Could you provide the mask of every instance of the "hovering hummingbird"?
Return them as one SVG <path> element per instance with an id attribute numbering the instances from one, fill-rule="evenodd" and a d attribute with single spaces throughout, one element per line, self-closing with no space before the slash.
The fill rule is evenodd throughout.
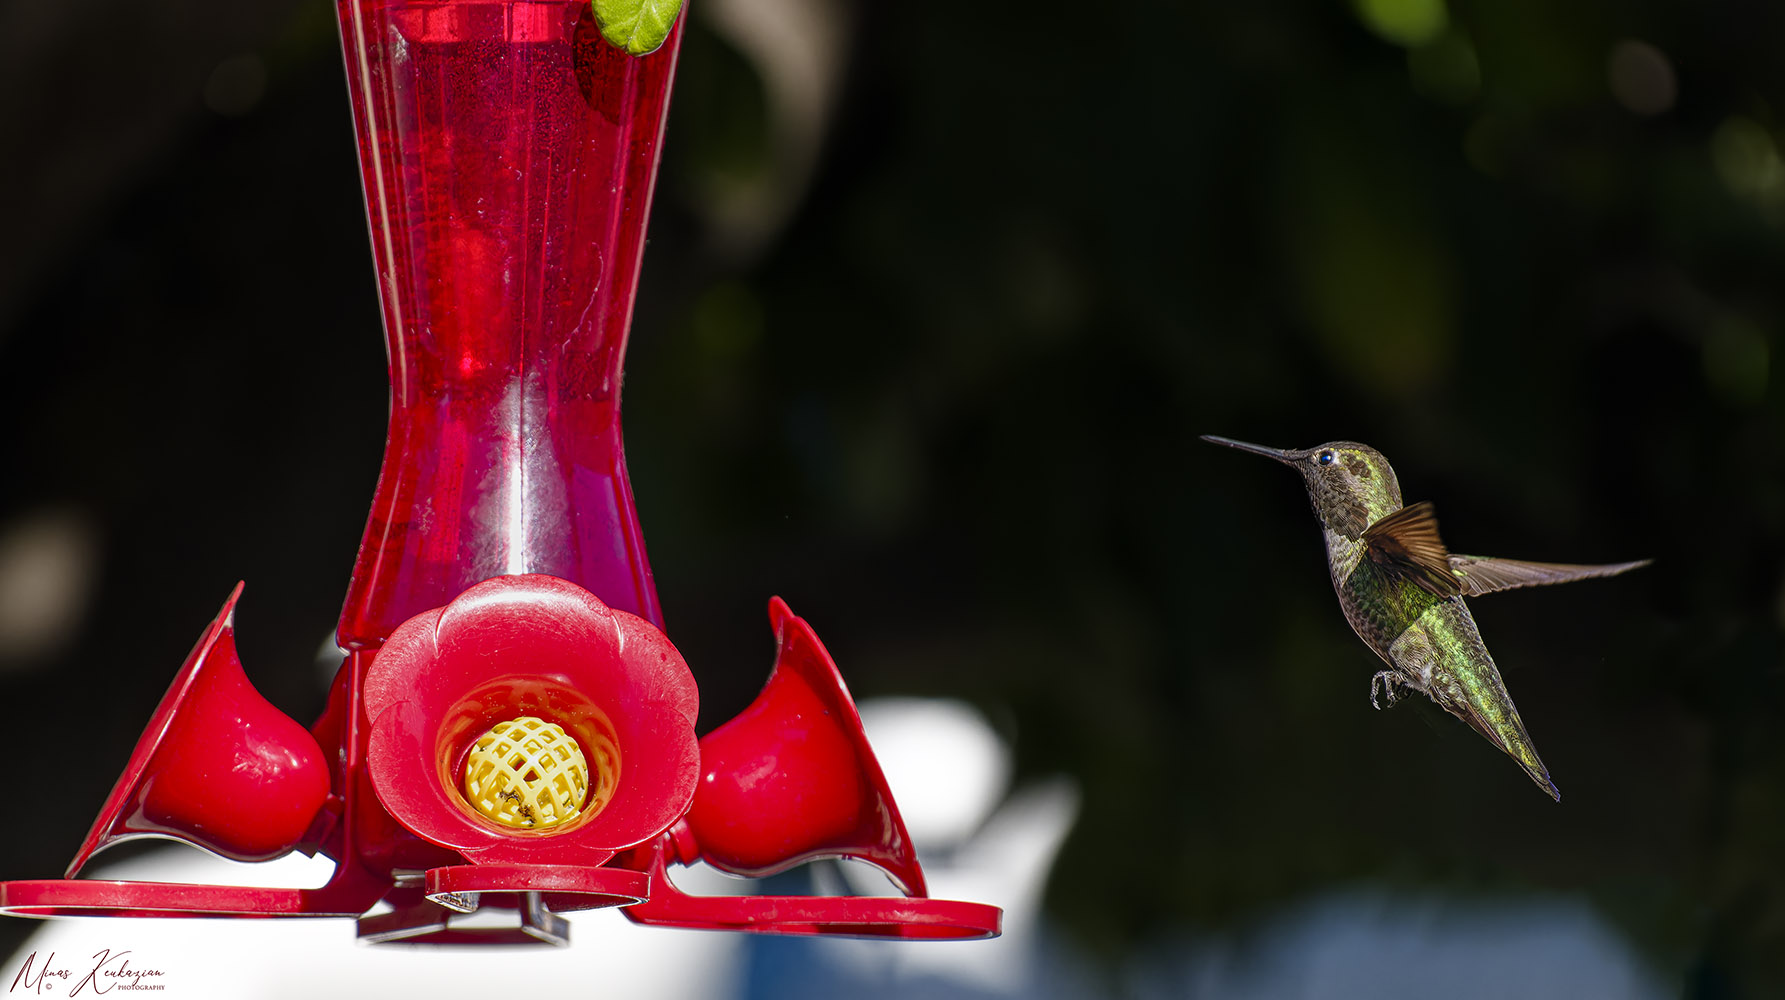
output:
<path id="1" fill-rule="evenodd" d="M 1403 688 L 1425 694 L 1513 758 L 1538 785 L 1559 802 L 1560 795 L 1529 737 L 1463 598 L 1510 589 L 1616 575 L 1648 564 L 1649 560 L 1599 565 L 1553 564 L 1452 554 L 1443 546 L 1430 502 L 1405 506 L 1394 471 L 1380 452 L 1357 442 L 1337 441 L 1302 450 L 1281 450 L 1204 434 L 1205 441 L 1273 458 L 1300 471 L 1325 535 L 1331 578 L 1343 610 L 1355 633 L 1390 666 L 1371 678 L 1371 703 L 1379 708 L 1378 689 L 1392 706 Z"/>

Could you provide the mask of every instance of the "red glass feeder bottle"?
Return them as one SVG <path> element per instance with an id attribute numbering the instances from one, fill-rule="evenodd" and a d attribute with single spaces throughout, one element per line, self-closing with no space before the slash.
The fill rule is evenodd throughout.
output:
<path id="1" fill-rule="evenodd" d="M 389 360 L 391 403 L 385 458 L 337 633 L 346 655 L 322 717 L 307 731 L 261 698 L 244 675 L 233 644 L 237 587 L 176 676 L 64 879 L 0 881 L 0 912 L 21 916 L 352 916 L 367 941 L 566 943 L 561 911 L 614 905 L 640 924 L 766 932 L 924 938 L 982 938 L 998 933 L 1000 911 L 984 904 L 929 899 L 912 845 L 837 668 L 810 627 L 774 598 L 769 614 L 780 651 L 764 693 L 743 714 L 697 743 L 695 678 L 665 634 L 627 477 L 618 411 L 622 364 L 681 27 L 656 52 L 637 58 L 605 41 L 586 0 L 337 0 Z M 241 861 L 268 860 L 298 849 L 335 860 L 334 876 L 320 889 L 255 888 L 76 878 L 95 851 L 134 836 L 168 836 Z M 740 876 L 766 875 L 818 857 L 853 857 L 883 867 L 906 897 L 692 896 L 677 890 L 666 870 L 699 859 Z M 513 927 L 456 927 L 455 915 L 485 908 L 515 912 Z"/>

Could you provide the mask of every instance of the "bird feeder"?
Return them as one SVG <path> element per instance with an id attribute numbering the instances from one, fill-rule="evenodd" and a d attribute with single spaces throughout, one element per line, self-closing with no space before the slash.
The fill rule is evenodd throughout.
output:
<path id="1" fill-rule="evenodd" d="M 986 904 L 930 899 L 909 837 L 837 668 L 811 627 L 776 597 L 768 607 L 778 655 L 763 694 L 737 718 L 697 741 L 698 687 L 664 629 L 626 471 L 620 419 L 621 370 L 681 26 L 653 53 L 635 57 L 604 39 L 587 0 L 337 0 L 388 355 L 391 396 L 386 454 L 336 634 L 345 656 L 322 715 L 308 730 L 265 701 L 246 679 L 233 642 L 239 584 L 179 670 L 63 879 L 0 881 L 0 912 L 18 916 L 356 917 L 361 938 L 378 942 L 567 942 L 563 911 L 615 906 L 639 924 L 761 932 L 927 938 L 984 938 L 998 933 L 1000 911 Z M 98 850 L 143 835 L 173 838 L 240 861 L 266 861 L 297 850 L 333 859 L 335 872 L 322 888 L 246 887 L 78 878 Z M 885 869 L 904 896 L 694 896 L 676 889 L 667 871 L 698 860 L 741 876 L 763 876 L 824 856 L 857 858 Z M 511 912 L 508 922 L 458 920 L 478 910 Z"/>

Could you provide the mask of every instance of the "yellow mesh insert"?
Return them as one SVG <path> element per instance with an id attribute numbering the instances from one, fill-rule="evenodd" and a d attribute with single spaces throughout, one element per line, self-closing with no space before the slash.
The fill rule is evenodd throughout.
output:
<path id="1" fill-rule="evenodd" d="M 465 763 L 464 790 L 469 802 L 483 815 L 505 826 L 524 829 L 548 828 L 569 821 L 587 809 L 599 809 L 611 795 L 613 786 L 611 748 L 598 746 L 595 777 L 597 795 L 589 795 L 591 774 L 581 746 L 558 725 L 531 716 L 498 723 L 477 740 Z"/>

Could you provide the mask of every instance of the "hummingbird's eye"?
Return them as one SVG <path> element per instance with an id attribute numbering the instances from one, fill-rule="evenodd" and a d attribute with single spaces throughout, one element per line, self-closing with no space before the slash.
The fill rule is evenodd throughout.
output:
<path id="1" fill-rule="evenodd" d="M 1320 465 L 1329 465 L 1333 463 L 1335 459 L 1335 455 L 1333 451 L 1328 450 L 1318 454 L 1317 461 Z"/>

